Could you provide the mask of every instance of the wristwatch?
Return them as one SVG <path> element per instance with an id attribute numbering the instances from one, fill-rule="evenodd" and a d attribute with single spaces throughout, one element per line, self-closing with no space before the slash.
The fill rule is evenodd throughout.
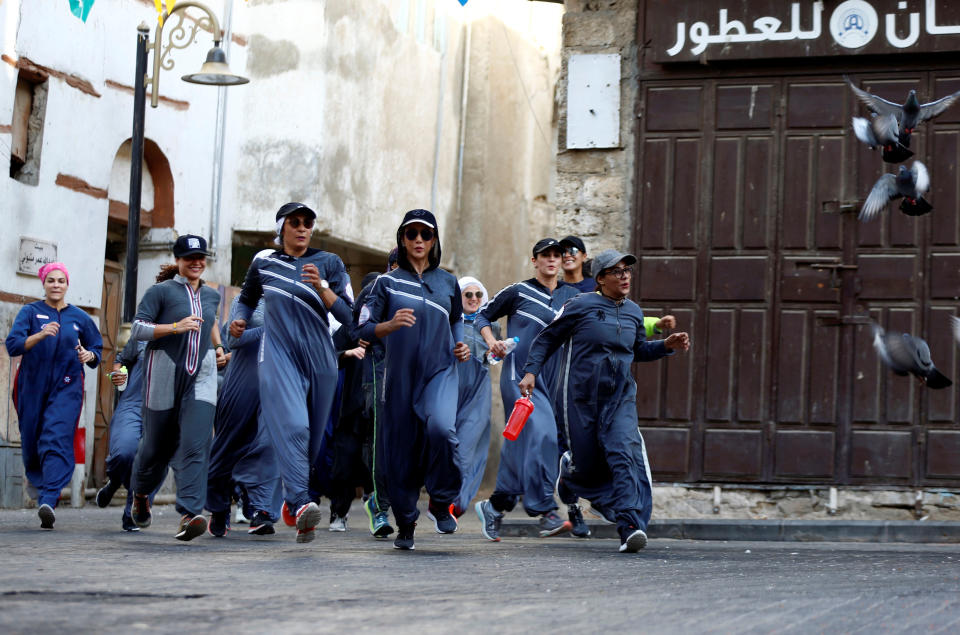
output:
<path id="1" fill-rule="evenodd" d="M 321 279 L 319 283 L 321 288 L 324 289 L 330 289 L 329 284 L 327 280 L 323 279 Z"/>

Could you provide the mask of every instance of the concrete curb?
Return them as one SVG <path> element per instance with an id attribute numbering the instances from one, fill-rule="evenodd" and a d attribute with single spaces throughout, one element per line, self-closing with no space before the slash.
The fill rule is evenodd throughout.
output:
<path id="1" fill-rule="evenodd" d="M 701 540 L 811 542 L 839 542 L 960 543 L 960 522 L 898 521 L 785 520 L 666 519 L 652 521 L 646 532 L 651 539 L 663 538 Z M 505 537 L 539 537 L 536 519 L 504 519 L 500 534 Z M 592 538 L 618 538 L 616 526 L 588 520 Z"/>

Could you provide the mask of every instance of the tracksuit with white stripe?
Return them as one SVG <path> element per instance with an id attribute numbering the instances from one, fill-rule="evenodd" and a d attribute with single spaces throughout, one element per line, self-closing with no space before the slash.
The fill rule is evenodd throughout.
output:
<path id="1" fill-rule="evenodd" d="M 545 363 L 531 398 L 535 408 L 516 441 L 505 441 L 502 446 L 495 490 L 489 499 L 495 510 L 501 512 L 512 510 L 521 495 L 526 513 L 533 517 L 558 509 L 553 494 L 558 467 L 557 425 L 550 397 L 559 364 L 559 360 L 550 360 Z M 505 287 L 479 311 L 474 327 L 479 331 L 501 317 L 507 316 L 507 336 L 520 338 L 516 348 L 504 359 L 499 386 L 507 419 L 520 395 L 518 386 L 531 344 L 539 332 L 552 321 L 565 302 L 578 294 L 578 289 L 561 281 L 552 293 L 534 278 Z"/>
<path id="2" fill-rule="evenodd" d="M 456 342 L 462 341 L 462 297 L 456 277 L 437 267 L 439 258 L 421 275 L 402 267 L 378 278 L 361 313 L 359 337 L 370 342 L 377 340 L 374 332 L 377 324 L 391 319 L 399 308 L 413 308 L 416 322 L 413 326 L 401 328 L 380 339 L 385 349 L 384 368 L 384 406 L 381 420 L 384 451 L 384 469 L 389 499 L 396 518 L 401 525 L 410 525 L 418 519 L 417 503 L 421 486 L 425 484 L 434 504 L 445 508 L 456 499 L 460 491 L 462 478 L 457 459 L 458 441 L 456 430 L 458 384 L 457 364 L 453 351 Z"/>
<path id="3" fill-rule="evenodd" d="M 201 283 L 198 290 L 194 290 L 186 278 L 178 274 L 172 279 L 156 284 L 148 289 L 140 303 L 132 325 L 131 338 L 147 342 L 145 359 L 143 427 L 141 441 L 134 461 L 131 485 L 136 494 L 149 495 L 161 485 L 168 467 L 173 467 L 176 483 L 176 508 L 180 514 L 198 515 L 202 513 L 205 501 L 210 446 L 217 399 L 217 373 L 215 352 L 211 346 L 211 330 L 216 327 L 216 315 L 221 296 L 213 289 Z M 201 330 L 180 332 L 153 340 L 155 325 L 173 323 L 193 314 L 202 319 Z M 176 453 L 178 460 L 170 462 Z"/>
<path id="4" fill-rule="evenodd" d="M 627 298 L 618 302 L 597 293 L 580 295 L 566 304 L 560 313 L 533 341 L 522 373 L 536 374 L 538 387 L 552 359 L 561 363 L 554 392 L 558 424 L 569 446 L 569 459 L 560 475 L 559 486 L 591 501 L 597 508 L 611 512 L 619 526 L 646 529 L 652 512 L 651 475 L 643 440 L 638 428 L 636 405 L 636 384 L 630 371 L 633 361 L 653 361 L 671 354 L 662 340 L 648 341 L 645 334 L 643 314 L 638 305 Z"/>
<path id="5" fill-rule="evenodd" d="M 225 341 L 232 353 L 224 378 L 216 413 L 215 428 L 209 468 L 206 507 L 210 512 L 229 512 L 234 486 L 238 485 L 245 491 L 246 507 L 242 512 L 250 519 L 256 511 L 266 511 L 274 522 L 278 520 L 283 501 L 279 470 L 275 452 L 265 427 L 260 424 L 260 395 L 257 363 L 263 329 L 263 301 L 261 300 L 239 338 L 232 337 L 227 329 Z M 236 317 L 240 299 L 236 298 L 232 302 L 228 324 Z"/>
<path id="6" fill-rule="evenodd" d="M 79 343 L 96 357 L 86 365 L 95 369 L 101 360 L 102 340 L 98 328 L 87 314 L 77 307 L 69 304 L 59 311 L 43 301 L 36 301 L 21 308 L 5 341 L 7 352 L 11 357 L 22 356 L 14 379 L 13 400 L 18 417 L 23 462 L 27 479 L 38 491 L 38 506 L 45 504 L 56 507 L 62 489 L 70 482 L 74 472 L 74 436 L 82 409 L 84 389 L 84 368 L 77 355 L 76 347 Z M 25 350 L 26 338 L 41 331 L 44 325 L 51 322 L 59 322 L 59 334 L 41 339 L 29 351 Z"/>
<path id="7" fill-rule="evenodd" d="M 342 260 L 334 254 L 311 248 L 298 258 L 278 250 L 266 257 L 255 259 L 248 270 L 237 309 L 237 317 L 248 321 L 261 297 L 265 298 L 263 333 L 259 359 L 260 400 L 267 406 L 262 409 L 261 420 L 270 436 L 278 459 L 286 503 L 291 512 L 312 501 L 310 490 L 322 491 L 320 470 L 326 470 L 320 463 L 324 431 L 330 416 L 338 381 L 336 352 L 329 330 L 328 313 L 342 324 L 351 324 L 352 312 L 345 286 L 348 280 Z M 315 264 L 321 277 L 339 297 L 328 312 L 319 293 L 301 278 L 305 264 Z"/>

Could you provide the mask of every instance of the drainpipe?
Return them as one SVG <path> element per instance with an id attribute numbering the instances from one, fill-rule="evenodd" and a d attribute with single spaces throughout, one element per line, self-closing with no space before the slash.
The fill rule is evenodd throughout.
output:
<path id="1" fill-rule="evenodd" d="M 218 255 L 218 239 L 222 200 L 222 190 L 224 159 L 224 146 L 226 119 L 227 93 L 225 86 L 219 86 L 217 90 L 217 109 L 215 131 L 213 163 L 213 175 L 211 191 L 211 214 L 209 238 L 208 242 L 209 250 L 215 260 Z M 232 18 L 233 0 L 226 0 L 224 7 L 223 34 L 222 48 L 229 58 L 232 30 Z"/>
<path id="2" fill-rule="evenodd" d="M 447 50 L 447 43 L 445 37 L 440 63 L 441 67 L 439 75 L 436 132 L 436 139 L 434 157 L 434 164 L 431 193 L 431 211 L 437 213 L 438 182 L 439 164 L 439 155 L 442 141 L 443 115 L 443 105 L 445 89 L 445 66 Z"/>
<path id="3" fill-rule="evenodd" d="M 470 70 L 472 21 L 468 21 L 466 26 L 465 49 L 462 72 L 462 88 L 459 133 L 459 142 L 456 191 L 457 189 L 456 216 L 459 224 L 461 220 L 463 171 L 465 147 L 465 141 Z"/>

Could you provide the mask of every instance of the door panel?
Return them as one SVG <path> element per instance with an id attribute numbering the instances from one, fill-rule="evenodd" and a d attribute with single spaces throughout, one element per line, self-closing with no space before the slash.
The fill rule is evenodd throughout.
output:
<path id="1" fill-rule="evenodd" d="M 104 368 L 110 369 L 118 349 L 116 339 L 120 324 L 122 273 L 121 264 L 105 260 L 100 329 L 103 342 L 102 359 Z M 109 424 L 113 414 L 115 391 L 112 383 L 103 378 L 102 374 L 98 373 L 99 380 L 97 403 L 95 417 L 94 442 L 91 476 L 96 486 L 104 483 L 106 478 L 105 463 L 109 450 Z"/>

